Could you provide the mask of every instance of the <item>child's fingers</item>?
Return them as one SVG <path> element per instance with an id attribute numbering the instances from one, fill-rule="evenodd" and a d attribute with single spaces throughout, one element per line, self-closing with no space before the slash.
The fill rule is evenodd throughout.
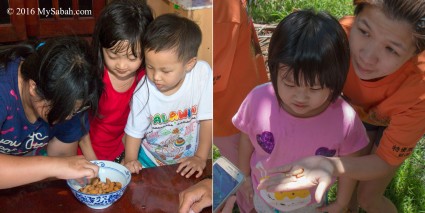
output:
<path id="1" fill-rule="evenodd" d="M 315 198 L 317 202 L 321 202 L 322 199 L 326 192 L 327 188 L 330 184 L 331 183 L 331 179 L 330 178 L 328 179 L 324 179 L 323 181 L 319 182 L 318 186 L 317 186 L 315 194 Z"/>
<path id="2" fill-rule="evenodd" d="M 132 173 L 134 173 L 138 174 L 139 171 L 137 167 L 133 164 L 131 166 L 132 169 Z"/>
<path id="3" fill-rule="evenodd" d="M 99 167 L 96 165 L 90 162 L 88 162 L 88 163 L 84 165 L 84 167 L 86 171 L 86 174 L 88 171 L 89 175 L 85 175 L 90 178 L 95 177 L 99 176 L 98 175 Z"/>
<path id="4" fill-rule="evenodd" d="M 189 174 L 187 173 L 191 171 L 193 167 L 191 165 L 187 165 L 180 174 L 183 176 L 186 176 L 184 175 Z"/>
<path id="5" fill-rule="evenodd" d="M 183 158 L 178 161 L 180 164 L 177 170 L 177 173 L 179 173 L 183 168 L 188 167 L 191 163 L 191 162 L 190 158 Z"/>
<path id="6" fill-rule="evenodd" d="M 128 162 L 125 166 L 129 169 L 131 173 L 134 173 L 139 174 L 139 172 L 142 168 L 141 164 L 139 162 L 135 161 L 130 161 L 132 162 Z"/>
<path id="7" fill-rule="evenodd" d="M 191 177 L 196 171 L 193 167 L 185 176 L 187 178 Z"/>
<path id="8" fill-rule="evenodd" d="M 199 169 L 201 170 L 198 170 L 198 174 L 196 175 L 196 179 L 197 178 L 201 177 L 203 173 L 203 169 Z"/>
<path id="9" fill-rule="evenodd" d="M 142 168 L 141 164 L 137 161 L 135 164 L 136 170 L 137 170 L 137 174 L 139 174 L 139 173 L 142 169 Z"/>
<path id="10" fill-rule="evenodd" d="M 193 174 L 197 172 L 196 178 L 199 178 L 203 173 L 203 168 L 202 170 L 201 166 L 195 166 L 191 168 L 191 169 L 186 176 L 186 178 L 188 178 L 193 175 Z"/>
<path id="11" fill-rule="evenodd" d="M 176 171 L 178 174 L 185 166 L 186 168 L 186 164 L 183 162 L 181 162 L 178 167 Z"/>

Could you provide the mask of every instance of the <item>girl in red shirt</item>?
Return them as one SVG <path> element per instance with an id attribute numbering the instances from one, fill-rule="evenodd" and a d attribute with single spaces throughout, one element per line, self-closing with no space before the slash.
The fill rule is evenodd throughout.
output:
<path id="1" fill-rule="evenodd" d="M 120 162 L 124 157 L 124 145 L 122 140 L 127 119 L 130 110 L 129 103 L 135 88 L 140 79 L 144 76 L 142 48 L 141 40 L 149 23 L 153 21 L 152 13 L 150 9 L 143 1 L 131 0 L 122 1 L 122 0 L 112 2 L 103 9 L 97 21 L 93 35 L 93 47 L 96 54 L 96 62 L 98 75 L 102 77 L 104 85 L 102 93 L 99 102 L 99 107 L 97 115 L 90 117 L 90 129 L 89 134 L 85 135 L 80 142 L 80 155 L 82 152 L 88 160 L 109 160 Z"/>

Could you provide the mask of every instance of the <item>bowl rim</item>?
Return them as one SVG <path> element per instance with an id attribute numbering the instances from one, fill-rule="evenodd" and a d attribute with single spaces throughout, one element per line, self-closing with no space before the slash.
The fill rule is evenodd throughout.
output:
<path id="1" fill-rule="evenodd" d="M 124 177 L 126 180 L 128 179 L 127 183 L 122 185 L 121 189 L 112 192 L 101 194 L 90 194 L 82 192 L 81 192 L 73 187 L 71 186 L 70 181 L 73 179 L 69 179 L 65 182 L 67 182 L 67 184 L 71 190 L 76 192 L 77 193 L 82 194 L 86 196 L 93 196 L 108 195 L 112 194 L 117 193 L 126 189 L 126 187 L 130 184 L 131 178 L 132 177 L 131 174 L 130 170 L 128 169 L 124 166 L 118 163 L 113 161 L 103 160 L 92 160 L 90 162 L 95 164 L 100 167 L 109 168 L 114 170 L 124 175 Z M 114 165 L 120 167 L 125 170 L 124 173 L 123 173 L 117 169 L 112 167 L 107 167 L 107 164 L 112 165 Z M 98 165 L 99 162 L 99 164 L 103 163 L 106 165 L 102 166 Z"/>

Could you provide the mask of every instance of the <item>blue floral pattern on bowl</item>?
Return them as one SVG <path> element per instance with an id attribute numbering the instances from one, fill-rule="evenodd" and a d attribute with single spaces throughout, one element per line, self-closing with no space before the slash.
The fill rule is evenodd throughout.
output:
<path id="1" fill-rule="evenodd" d="M 108 207 L 121 198 L 125 191 L 128 185 L 131 180 L 131 172 L 125 167 L 120 164 L 110 161 L 90 161 L 99 166 L 99 177 L 104 183 L 106 178 L 108 178 L 112 181 L 116 181 L 121 182 L 122 186 L 120 190 L 113 192 L 105 194 L 96 195 L 83 193 L 77 190 L 82 187 L 78 185 L 73 184 L 72 180 L 68 180 L 67 183 L 75 197 L 81 202 L 85 204 L 89 207 L 95 209 L 103 209 Z"/>

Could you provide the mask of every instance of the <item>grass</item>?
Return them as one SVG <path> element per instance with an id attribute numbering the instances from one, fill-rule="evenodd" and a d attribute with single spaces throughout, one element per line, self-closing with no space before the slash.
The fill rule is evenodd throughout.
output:
<path id="1" fill-rule="evenodd" d="M 331 0 L 252 0 L 249 5 L 248 10 L 250 14 L 256 23 L 268 24 L 273 23 L 277 23 L 294 10 L 298 9 L 302 9 L 313 8 L 317 10 L 322 10 L 327 11 L 333 15 L 338 19 L 346 15 L 352 15 L 354 9 L 353 5 L 352 0 L 337 0 L 339 1 Z"/>
<path id="2" fill-rule="evenodd" d="M 412 212 L 419 213 L 425 213 L 425 144 L 425 140 L 423 137 L 415 149 L 414 153 L 405 161 L 399 169 L 397 173 L 387 188 L 385 193 L 386 197 L 393 201 L 396 205 L 400 213 L 408 213 Z"/>

